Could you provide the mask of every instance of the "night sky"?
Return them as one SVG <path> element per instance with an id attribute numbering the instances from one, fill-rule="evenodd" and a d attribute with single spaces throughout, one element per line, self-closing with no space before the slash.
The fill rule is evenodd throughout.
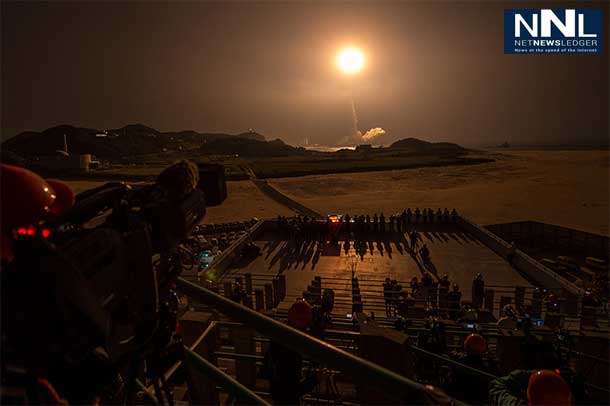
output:
<path id="1" fill-rule="evenodd" d="M 353 92 L 361 129 L 383 127 L 391 138 L 417 137 L 433 141 L 450 141 L 472 146 L 498 143 L 555 144 L 600 142 L 609 136 L 608 2 L 578 3 L 578 7 L 604 8 L 603 55 L 503 55 L 503 8 L 572 6 L 576 3 L 479 3 L 351 2 L 331 3 L 177 3 L 2 2 L 2 139 L 10 137 L 24 130 L 40 130 L 63 123 L 94 128 L 115 128 L 139 122 L 164 131 L 191 129 L 203 132 L 241 132 L 251 128 L 271 138 L 281 138 L 288 143 L 299 144 L 307 136 L 310 143 L 333 145 L 351 129 L 350 84 L 334 65 L 335 52 L 344 45 L 359 46 L 367 55 L 366 69 L 352 80 Z"/>

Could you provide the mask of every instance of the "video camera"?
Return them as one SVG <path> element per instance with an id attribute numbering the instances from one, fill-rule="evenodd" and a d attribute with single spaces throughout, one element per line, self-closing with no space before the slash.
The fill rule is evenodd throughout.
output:
<path id="1" fill-rule="evenodd" d="M 221 165 L 199 164 L 183 161 L 164 170 L 154 183 L 131 186 L 121 183 L 109 183 L 77 195 L 75 205 L 60 217 L 38 224 L 46 232 L 16 236 L 13 242 L 14 259 L 2 270 L 2 345 L 4 350 L 3 369 L 18 366 L 34 376 L 47 378 L 70 402 L 87 402 L 127 364 L 147 359 L 151 365 L 160 363 L 152 360 L 170 344 L 176 330 L 177 300 L 174 283 L 190 253 L 180 245 L 205 215 L 207 206 L 220 205 L 227 197 L 224 169 Z"/>

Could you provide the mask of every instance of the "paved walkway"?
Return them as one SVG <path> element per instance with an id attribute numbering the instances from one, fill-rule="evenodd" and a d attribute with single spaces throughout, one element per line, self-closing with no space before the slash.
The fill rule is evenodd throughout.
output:
<path id="1" fill-rule="evenodd" d="M 258 237 L 256 243 L 261 249 L 262 255 L 247 264 L 237 264 L 230 268 L 226 275 L 230 278 L 236 274 L 250 273 L 261 283 L 281 273 L 286 275 L 287 295 L 296 297 L 303 291 L 315 276 L 322 276 L 322 288 L 329 287 L 351 290 L 351 271 L 355 266 L 355 275 L 362 281 L 376 280 L 368 284 L 380 284 L 377 288 L 381 291 L 381 281 L 387 277 L 405 282 L 402 287 L 408 288 L 408 282 L 415 276 L 420 277 L 423 272 L 429 272 L 439 278 L 447 274 L 451 282 L 460 285 L 465 300 L 470 300 L 472 279 L 479 272 L 483 274 L 486 285 L 509 286 L 533 286 L 503 259 L 470 235 L 463 232 L 453 225 L 437 225 L 431 229 L 420 233 L 431 254 L 431 265 L 424 265 L 419 257 L 411 254 L 406 248 L 406 241 L 395 238 L 368 242 L 366 253 L 362 257 L 356 253 L 352 241 L 347 249 L 345 241 L 340 241 L 338 247 L 323 246 L 319 251 L 317 242 L 309 241 L 297 246 L 279 238 L 275 233 L 266 233 Z M 343 285 L 325 286 L 324 278 L 335 278 L 341 280 Z"/>
<path id="2" fill-rule="evenodd" d="M 272 186 L 268 184 L 266 180 L 258 179 L 254 171 L 248 166 L 242 166 L 242 168 L 248 175 L 253 184 L 264 194 L 271 199 L 287 207 L 297 213 L 318 219 L 323 219 L 322 215 L 316 211 L 290 198 Z"/>

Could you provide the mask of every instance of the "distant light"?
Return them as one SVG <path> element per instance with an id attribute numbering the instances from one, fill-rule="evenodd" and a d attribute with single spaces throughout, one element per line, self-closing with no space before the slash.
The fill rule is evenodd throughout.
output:
<path id="1" fill-rule="evenodd" d="M 17 230 L 17 234 L 22 235 L 26 235 L 27 233 L 27 229 L 24 227 L 19 227 Z"/>
<path id="2" fill-rule="evenodd" d="M 32 236 L 36 234 L 36 231 L 34 227 L 29 227 L 27 230 L 27 235 Z"/>
<path id="3" fill-rule="evenodd" d="M 43 229 L 41 233 L 44 238 L 49 238 L 51 233 L 49 229 Z"/>
<path id="4" fill-rule="evenodd" d="M 340 50 L 336 58 L 336 62 L 337 66 L 343 73 L 350 74 L 354 74 L 358 72 L 363 68 L 365 61 L 364 55 L 361 51 L 356 48 L 351 47 Z"/>
<path id="5" fill-rule="evenodd" d="M 340 216 L 336 215 L 328 215 L 328 219 L 329 219 L 331 223 L 339 223 L 340 219 Z"/>

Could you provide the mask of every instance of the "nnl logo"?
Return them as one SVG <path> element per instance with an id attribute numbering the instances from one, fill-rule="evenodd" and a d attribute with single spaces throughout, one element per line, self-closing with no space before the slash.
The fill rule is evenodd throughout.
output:
<path id="1" fill-rule="evenodd" d="M 578 18 L 578 36 L 582 38 L 595 38 L 599 36 L 595 33 L 585 34 L 585 15 L 581 13 L 576 14 L 576 10 L 572 9 L 565 10 L 565 20 L 562 21 L 551 9 L 541 9 L 539 15 L 534 12 L 531 16 L 532 20 L 528 23 L 523 14 L 515 14 L 515 22 L 514 27 L 515 37 L 521 37 L 521 27 L 526 28 L 531 37 L 543 37 L 550 38 L 552 25 L 561 32 L 564 37 L 575 38 L 576 36 L 577 16 Z M 540 35 L 538 29 L 538 22 L 540 19 Z"/>
<path id="2" fill-rule="evenodd" d="M 601 53 L 601 31 L 602 11 L 598 9 L 513 9 L 504 11 L 504 51 L 508 54 L 520 53 L 529 54 L 564 54 Z"/>

